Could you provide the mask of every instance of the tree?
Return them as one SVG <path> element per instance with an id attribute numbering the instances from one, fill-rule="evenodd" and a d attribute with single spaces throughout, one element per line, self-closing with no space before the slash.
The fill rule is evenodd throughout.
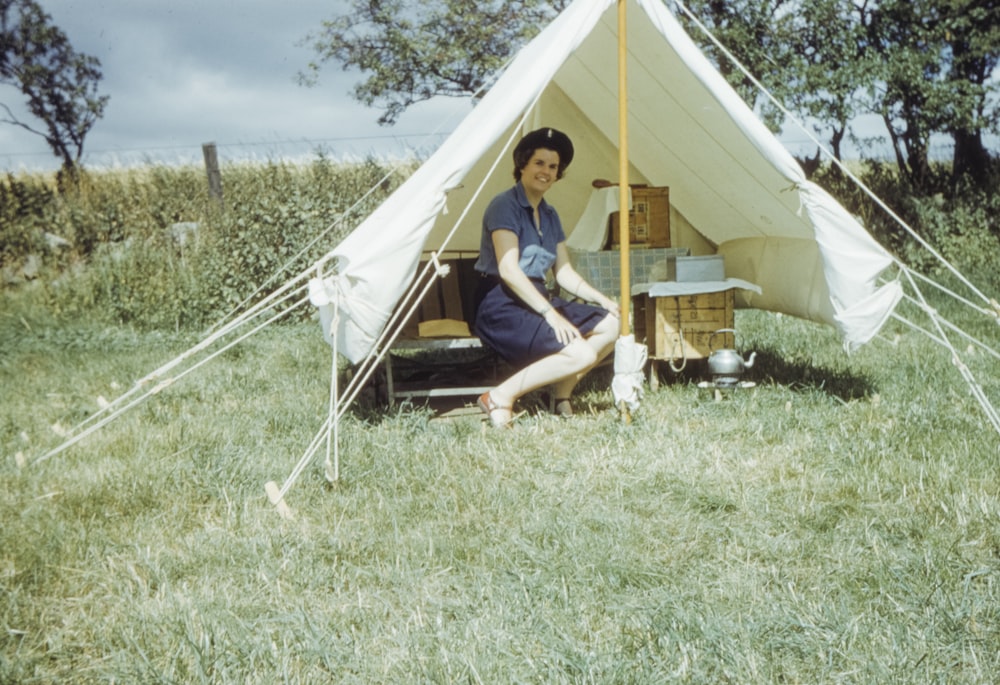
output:
<path id="1" fill-rule="evenodd" d="M 993 0 L 951 0 L 945 4 L 947 10 L 941 22 L 951 59 L 950 78 L 958 95 L 953 101 L 954 113 L 950 128 L 955 142 L 953 161 L 953 175 L 956 179 L 963 176 L 982 181 L 989 178 L 990 157 L 983 141 L 983 131 L 997 131 L 998 121 L 996 102 L 1000 87 L 991 77 L 1000 60 L 1000 5 Z"/>
<path id="2" fill-rule="evenodd" d="M 759 81 L 776 101 L 820 135 L 827 135 L 833 156 L 842 160 L 842 146 L 861 107 L 860 95 L 868 73 L 859 55 L 856 21 L 850 22 L 850 4 L 840 0 L 690 0 L 687 5 L 697 18 L 753 78 L 744 73 L 685 13 L 678 12 L 692 37 L 715 63 L 720 72 L 772 130 L 779 131 L 786 123 L 784 113 L 753 81 Z M 799 160 L 809 175 L 818 167 L 821 157 L 817 148 L 815 158 Z"/>
<path id="3" fill-rule="evenodd" d="M 353 89 L 355 99 L 369 106 L 379 106 L 383 111 L 378 123 L 393 124 L 410 105 L 439 96 L 480 96 L 501 66 L 567 4 L 567 0 L 523 0 L 479 2 L 472 0 L 352 0 L 350 11 L 325 23 L 320 31 L 307 37 L 319 57 L 300 78 L 306 84 L 315 84 L 322 63 L 335 61 L 345 69 L 357 69 L 367 77 Z"/>
<path id="4" fill-rule="evenodd" d="M 1000 56 L 1000 11 L 995 0 L 884 0 L 863 4 L 859 9 L 870 50 L 877 55 L 879 89 L 874 92 L 873 106 L 886 122 L 900 171 L 916 186 L 926 189 L 930 177 L 929 146 L 931 136 L 937 133 L 950 134 L 954 139 L 953 176 L 972 175 L 983 180 L 990 160 L 982 139 L 983 131 L 996 130 L 995 98 L 1000 87 L 991 77 Z"/>
<path id="5" fill-rule="evenodd" d="M 872 65 L 863 51 L 859 23 L 851 10 L 851 5 L 840 0 L 803 0 L 794 15 L 789 33 L 794 58 L 790 62 L 791 68 L 783 80 L 789 87 L 785 103 L 805 119 L 815 123 L 816 128 L 828 132 L 831 151 L 836 159 L 843 160 L 843 143 L 850 134 L 851 124 L 864 109 L 863 95 L 873 77 Z"/>
<path id="6" fill-rule="evenodd" d="M 883 0 L 860 8 L 861 18 L 865 31 L 866 48 L 877 57 L 872 63 L 878 71 L 871 92 L 872 110 L 881 116 L 888 132 L 900 174 L 918 188 L 927 188 L 931 175 L 929 149 L 931 134 L 944 128 L 946 112 L 945 105 L 950 97 L 944 79 L 946 71 L 937 25 L 937 2 L 929 0 Z"/>
<path id="7" fill-rule="evenodd" d="M 779 102 L 783 102 L 790 91 L 789 76 L 795 73 L 793 67 L 794 53 L 792 47 L 795 36 L 792 31 L 798 0 L 690 0 L 687 5 L 691 12 L 732 56 L 752 75 L 753 79 L 737 66 L 683 13 L 677 12 L 695 42 L 699 44 L 726 79 L 749 105 L 756 109 L 766 124 L 773 130 L 781 129 L 782 114 L 758 89 L 754 79 L 764 84 Z"/>
<path id="8" fill-rule="evenodd" d="M 55 155 L 61 159 L 63 170 L 74 175 L 82 155 L 86 135 L 101 116 L 109 97 L 97 95 L 97 87 L 102 75 L 97 58 L 77 53 L 72 47 L 66 35 L 51 22 L 51 17 L 33 0 L 0 0 L 0 83 L 16 87 L 27 99 L 27 110 L 43 124 L 44 130 L 39 130 L 18 118 L 7 104 L 0 103 L 7 116 L 0 121 L 18 126 L 30 132 L 44 137 Z"/>

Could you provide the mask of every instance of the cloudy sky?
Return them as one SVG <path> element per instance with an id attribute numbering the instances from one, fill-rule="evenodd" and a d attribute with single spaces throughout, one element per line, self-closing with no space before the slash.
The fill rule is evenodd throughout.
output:
<path id="1" fill-rule="evenodd" d="M 360 74 L 343 72 L 336 64 L 325 64 L 316 87 L 299 86 L 295 77 L 315 55 L 302 40 L 343 9 L 344 0 L 39 0 L 41 6 L 67 35 L 75 50 L 99 58 L 104 76 L 99 91 L 111 97 L 104 116 L 86 137 L 84 165 L 102 167 L 153 160 L 169 163 L 201 163 L 203 142 L 216 142 L 221 162 L 241 158 L 271 159 L 307 156 L 320 148 L 337 157 L 363 157 L 370 154 L 400 154 L 434 145 L 471 109 L 469 103 L 448 98 L 412 109 L 392 128 L 375 124 L 380 112 L 357 104 L 349 94 Z M 5 123 L 0 126 L 0 170 L 55 168 L 58 164 L 42 138 Z M 0 101 L 21 113 L 18 91 L 0 86 Z"/>

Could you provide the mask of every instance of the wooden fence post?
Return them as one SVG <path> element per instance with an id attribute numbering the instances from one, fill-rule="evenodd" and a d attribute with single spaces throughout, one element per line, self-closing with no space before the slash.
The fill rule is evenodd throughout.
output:
<path id="1" fill-rule="evenodd" d="M 218 161 L 216 145 L 213 141 L 202 145 L 208 181 L 209 191 L 210 197 L 216 200 L 221 208 L 223 207 L 223 193 L 221 176 Z"/>

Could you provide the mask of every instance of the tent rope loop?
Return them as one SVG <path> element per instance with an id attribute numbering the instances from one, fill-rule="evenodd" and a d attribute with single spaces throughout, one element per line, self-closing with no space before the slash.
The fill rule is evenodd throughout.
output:
<path id="1" fill-rule="evenodd" d="M 686 361 L 687 363 L 686 352 L 682 342 L 683 331 L 679 330 L 674 343 L 672 347 L 671 352 L 677 349 L 678 345 L 680 348 L 680 366 L 676 365 L 675 361 L 679 357 L 671 356 L 668 360 L 668 364 L 671 370 L 675 373 L 681 373 L 686 367 Z"/>
<path id="2" fill-rule="evenodd" d="M 804 198 L 805 185 L 796 183 L 784 189 L 780 192 L 797 192 L 799 204 L 798 208 L 796 212 L 796 216 L 801 218 L 804 214 L 805 210 L 805 196 Z"/>
<path id="3" fill-rule="evenodd" d="M 677 330 L 674 342 L 671 348 L 671 356 L 668 361 L 668 365 L 674 373 L 681 373 L 686 367 L 687 360 L 686 353 L 686 348 L 684 344 L 684 332 L 681 315 L 680 306 L 680 298 L 675 298 L 677 321 Z M 675 365 L 675 361 L 678 357 L 672 354 L 679 348 L 680 350 L 679 358 L 681 361 L 679 366 Z M 664 324 L 665 329 L 669 334 L 669 330 Z"/>
<path id="4" fill-rule="evenodd" d="M 439 251 L 434 251 L 431 255 L 430 260 L 433 264 L 436 275 L 440 278 L 444 278 L 450 273 L 451 267 L 447 264 L 442 264 L 439 260 Z"/>

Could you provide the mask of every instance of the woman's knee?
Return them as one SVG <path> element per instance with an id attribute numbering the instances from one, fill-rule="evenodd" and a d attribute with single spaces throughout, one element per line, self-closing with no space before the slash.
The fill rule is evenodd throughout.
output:
<path id="1" fill-rule="evenodd" d="M 588 336 L 588 338 L 598 338 L 608 341 L 614 340 L 618 336 L 620 329 L 620 321 L 618 317 L 613 314 L 609 314 L 597 324 Z"/>
<path id="2" fill-rule="evenodd" d="M 603 318 L 595 328 L 595 331 L 599 331 L 602 333 L 616 334 L 620 329 L 620 321 L 619 317 L 612 313 L 610 313 L 605 317 Z"/>
<path id="3" fill-rule="evenodd" d="M 563 349 L 562 354 L 566 355 L 579 370 L 587 368 L 597 362 L 597 351 L 582 338 L 578 338 L 572 342 Z"/>

